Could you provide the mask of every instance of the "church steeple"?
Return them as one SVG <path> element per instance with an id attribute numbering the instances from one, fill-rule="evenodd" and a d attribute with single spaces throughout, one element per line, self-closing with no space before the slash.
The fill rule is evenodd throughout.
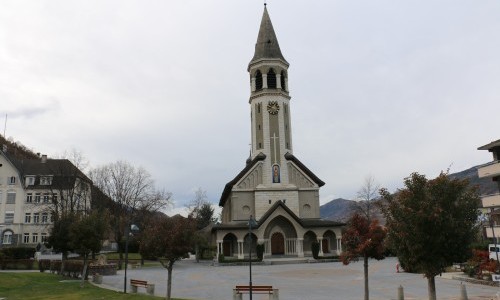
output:
<path id="1" fill-rule="evenodd" d="M 266 7 L 265 6 L 255 47 L 255 53 L 247 68 L 250 74 L 251 87 L 250 102 L 252 115 L 251 119 L 252 143 L 252 149 L 251 158 L 253 159 L 261 153 L 266 156 L 263 169 L 264 184 L 277 186 L 289 183 L 285 154 L 292 154 L 291 120 L 290 113 L 290 98 L 288 88 L 288 63 L 282 55 L 274 29 Z"/>
<path id="2" fill-rule="evenodd" d="M 281 59 L 284 63 L 288 64 L 281 52 L 277 38 L 270 18 L 266 7 L 265 5 L 264 11 L 261 22 L 258 36 L 257 41 L 255 47 L 255 51 L 254 56 L 248 65 L 251 65 L 263 59 Z"/>

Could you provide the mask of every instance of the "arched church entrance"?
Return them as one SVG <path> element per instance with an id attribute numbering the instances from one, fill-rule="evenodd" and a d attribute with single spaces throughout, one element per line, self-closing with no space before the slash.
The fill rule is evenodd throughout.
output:
<path id="1" fill-rule="evenodd" d="M 285 254 L 285 240 L 283 234 L 282 234 L 279 232 L 274 232 L 271 238 L 271 254 L 274 255 L 281 255 Z"/>
<path id="2" fill-rule="evenodd" d="M 322 243 L 322 251 L 325 253 L 336 252 L 337 250 L 337 240 L 336 235 L 333 231 L 329 230 L 324 233 Z"/>
<path id="3" fill-rule="evenodd" d="M 295 228 L 293 224 L 285 217 L 280 215 L 271 220 L 268 224 L 266 228 L 264 233 L 265 249 L 265 254 L 270 255 L 297 255 L 297 233 Z"/>
<path id="4" fill-rule="evenodd" d="M 312 243 L 317 241 L 317 236 L 314 232 L 310 231 L 309 231 L 304 234 L 303 243 L 304 254 L 310 256 L 312 256 Z"/>
<path id="5" fill-rule="evenodd" d="M 236 253 L 237 255 L 237 239 L 235 235 L 231 233 L 224 235 L 222 246 L 222 252 L 224 256 L 229 257 Z"/>

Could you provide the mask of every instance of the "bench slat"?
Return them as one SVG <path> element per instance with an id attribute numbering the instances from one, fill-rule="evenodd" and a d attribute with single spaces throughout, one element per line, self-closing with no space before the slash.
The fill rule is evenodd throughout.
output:
<path id="1" fill-rule="evenodd" d="M 272 286 L 268 286 L 256 285 L 257 286 L 252 285 L 252 292 L 259 293 L 273 293 L 273 288 Z M 238 293 L 249 292 L 250 290 L 250 286 L 246 285 L 245 286 L 241 285 L 237 285 L 234 290 Z"/>
<path id="2" fill-rule="evenodd" d="M 148 285 L 147 281 L 132 279 L 130 280 L 130 284 L 136 286 L 140 286 L 147 287 Z"/>

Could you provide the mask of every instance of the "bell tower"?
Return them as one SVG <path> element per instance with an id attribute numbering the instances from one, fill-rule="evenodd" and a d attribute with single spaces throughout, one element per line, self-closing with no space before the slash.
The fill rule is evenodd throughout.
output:
<path id="1" fill-rule="evenodd" d="M 251 107 L 251 158 L 253 159 L 262 152 L 266 157 L 263 163 L 263 185 L 268 187 L 280 185 L 281 186 L 289 184 L 288 170 L 286 164 L 285 154 L 292 154 L 292 143 L 290 113 L 290 99 L 288 85 L 288 70 L 289 64 L 283 56 L 267 10 L 265 6 L 255 47 L 255 53 L 248 66 L 248 71 L 250 75 L 251 90 L 249 102 Z"/>

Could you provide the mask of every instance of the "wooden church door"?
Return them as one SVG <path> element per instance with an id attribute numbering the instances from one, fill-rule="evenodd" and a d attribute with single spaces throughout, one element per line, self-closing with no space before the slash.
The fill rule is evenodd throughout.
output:
<path id="1" fill-rule="evenodd" d="M 271 240 L 271 251 L 272 255 L 280 255 L 285 254 L 284 235 L 278 232 L 276 232 L 272 235 Z"/>

